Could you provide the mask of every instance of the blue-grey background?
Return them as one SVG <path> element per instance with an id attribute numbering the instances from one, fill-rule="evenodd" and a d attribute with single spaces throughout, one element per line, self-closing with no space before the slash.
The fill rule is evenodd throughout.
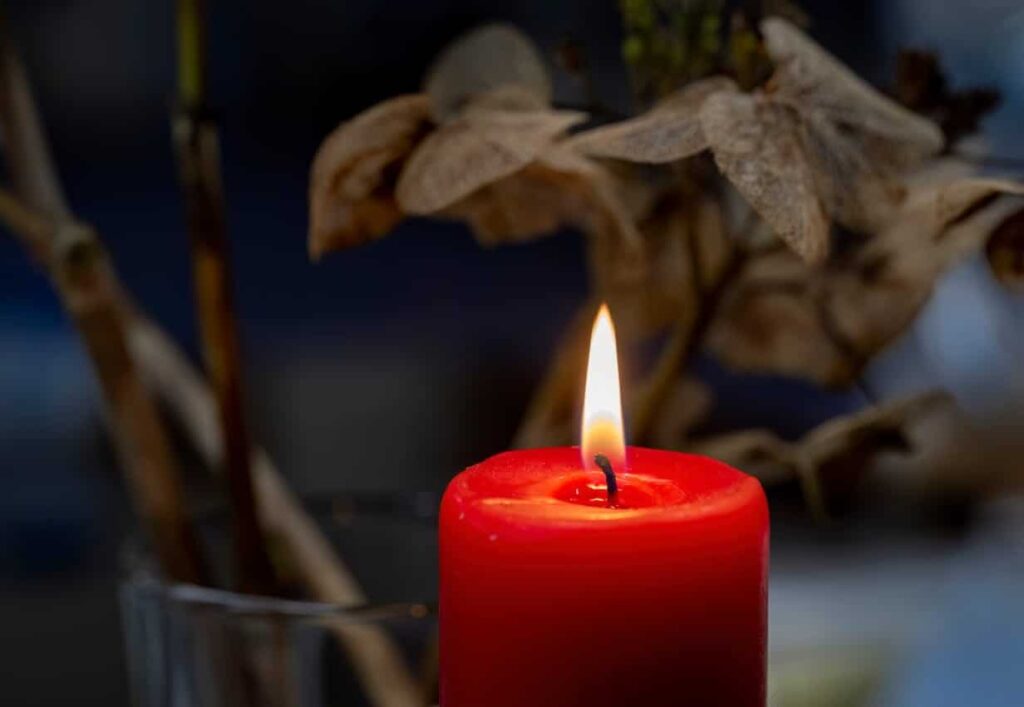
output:
<path id="1" fill-rule="evenodd" d="M 586 290 L 580 237 L 567 233 L 529 245 L 483 252 L 461 226 L 407 222 L 388 240 L 311 265 L 305 251 L 307 169 L 318 142 L 337 122 L 390 95 L 414 90 L 433 54 L 458 33 L 484 20 L 507 19 L 520 25 L 548 50 L 566 36 L 585 43 L 605 102 L 621 105 L 627 100 L 626 78 L 618 59 L 619 20 L 614 0 L 488 2 L 465 0 L 291 0 L 212 3 L 213 97 L 220 116 L 237 295 L 248 373 L 248 402 L 255 431 L 302 493 L 360 489 L 439 489 L 460 467 L 506 446 L 533 382 Z M 48 286 L 12 240 L 0 233 L 0 683 L 6 705 L 125 704 L 115 591 L 117 547 L 131 519 L 106 443 L 88 362 Z M 173 89 L 173 4 L 168 0 L 7 0 L 8 15 L 33 79 L 72 203 L 105 237 L 124 281 L 155 317 L 194 353 L 190 273 L 166 116 Z M 941 50 L 956 82 L 994 83 L 1005 94 L 1002 109 L 986 123 L 988 148 L 1001 156 L 1024 156 L 1024 6 L 1020 2 L 899 0 L 858 3 L 805 2 L 816 36 L 871 79 L 887 81 L 896 47 L 908 44 Z M 977 411 L 1001 408 L 1021 355 L 1021 302 L 991 286 L 976 261 L 955 272 L 919 326 L 879 363 L 872 380 L 884 390 L 942 381 Z M 786 419 L 782 432 L 793 434 L 837 410 L 856 408 L 861 397 L 805 391 L 780 419 L 781 387 L 761 380 L 754 389 L 734 382 L 723 387 L 749 403 L 733 415 L 751 424 Z M 934 672 L 927 655 L 887 697 L 892 705 L 967 704 L 933 698 L 936 682 L 956 664 L 1024 654 L 1018 638 L 963 654 L 937 640 Z M 934 572 L 947 577 L 951 554 L 913 549 L 908 555 L 939 558 L 895 589 L 894 610 L 920 592 L 935 594 Z M 821 588 L 785 574 L 779 596 L 794 598 L 778 608 L 780 617 L 805 616 L 803 598 Z M 964 587 L 950 588 L 950 626 L 988 624 L 962 615 Z M 966 606 L 1013 606 L 996 587 L 984 601 L 968 590 Z M 864 574 L 839 582 L 850 595 Z M 975 569 L 987 554 L 963 552 Z M 823 594 L 842 598 L 826 584 Z"/>

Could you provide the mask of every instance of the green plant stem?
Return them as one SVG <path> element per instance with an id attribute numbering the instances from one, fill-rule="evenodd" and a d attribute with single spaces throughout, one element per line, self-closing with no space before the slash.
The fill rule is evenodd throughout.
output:
<path id="1" fill-rule="evenodd" d="M 196 305 L 205 364 L 217 398 L 220 422 L 225 438 L 224 468 L 232 517 L 232 525 L 238 585 L 244 592 L 273 592 L 276 584 L 263 530 L 257 517 L 252 478 L 249 437 L 245 418 L 239 341 L 233 303 L 217 130 L 206 109 L 205 96 L 207 69 L 205 6 L 204 0 L 178 0 L 178 107 L 173 118 L 173 135 L 186 207 L 187 226 L 190 236 Z"/>

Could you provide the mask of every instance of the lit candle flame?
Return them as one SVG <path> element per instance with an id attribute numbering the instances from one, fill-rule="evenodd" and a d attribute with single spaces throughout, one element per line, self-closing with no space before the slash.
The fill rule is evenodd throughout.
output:
<path id="1" fill-rule="evenodd" d="M 616 470 L 622 470 L 625 458 L 625 445 L 615 330 L 607 306 L 602 304 L 595 320 L 591 337 L 584 398 L 582 425 L 582 460 L 585 469 L 597 469 L 594 459 L 597 454 L 605 455 Z"/>

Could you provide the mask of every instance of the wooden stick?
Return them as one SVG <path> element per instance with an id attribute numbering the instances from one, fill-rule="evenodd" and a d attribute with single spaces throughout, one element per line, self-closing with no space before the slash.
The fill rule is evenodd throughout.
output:
<path id="1" fill-rule="evenodd" d="M 186 519 L 178 473 L 166 473 L 174 468 L 167 438 L 143 379 L 159 392 L 212 469 L 222 467 L 224 447 L 217 406 L 212 393 L 184 355 L 165 334 L 132 307 L 103 255 L 102 246 L 91 231 L 76 226 L 62 240 L 62 252 L 87 259 L 70 267 L 62 282 L 92 284 L 103 297 L 66 298 L 83 317 L 98 311 L 108 320 L 101 326 L 99 316 L 89 321 L 90 350 L 109 396 L 117 395 L 112 420 L 129 432 L 115 437 L 132 472 L 148 504 L 138 510 L 143 519 L 158 518 L 150 527 L 159 540 L 154 542 L 170 578 L 201 583 L 199 572 L 178 569 L 178 555 L 199 567 L 195 541 Z M 318 599 L 344 606 L 365 603 L 361 588 L 300 504 L 265 453 L 257 449 L 254 457 L 259 512 L 266 526 L 288 546 L 307 584 Z M 22 180 L 30 194 L 24 197 L 57 217 L 71 219 L 23 72 L 8 44 L 4 41 L 0 78 L 7 79 L 0 94 L 0 119 L 9 142 L 33 146 L 8 156 L 12 171 L 32 177 Z M 412 707 L 420 704 L 418 686 L 407 670 L 397 648 L 384 631 L 364 631 L 361 637 L 339 627 L 338 632 L 375 704 L 384 707 Z M 52 262 L 55 229 L 49 220 L 10 193 L 0 189 L 0 217 L 37 261 L 46 266 Z M 146 450 L 147 465 L 133 463 L 140 449 Z M 13 139 L 23 132 L 29 136 L 24 140 Z M 148 511 L 150 501 L 157 511 Z"/>
<path id="2" fill-rule="evenodd" d="M 651 372 L 638 386 L 631 399 L 630 412 L 630 439 L 632 443 L 640 445 L 645 444 L 660 410 L 679 375 L 685 366 L 693 333 L 695 318 L 688 315 L 676 322 L 668 341 L 663 347 Z"/>
<path id="3" fill-rule="evenodd" d="M 333 550 L 331 545 L 291 491 L 265 451 L 253 448 L 254 478 L 260 518 L 267 531 L 284 545 L 313 595 L 319 600 L 343 606 L 363 605 L 367 598 L 356 579 Z M 210 468 L 220 468 L 224 453 L 215 400 L 208 387 L 185 356 L 161 330 L 143 317 L 136 317 L 130 332 L 132 350 L 148 380 Z M 374 627 L 337 623 L 331 626 L 353 661 L 357 672 L 373 703 L 382 707 L 409 707 L 422 704 L 419 685 L 406 666 L 397 648 L 386 633 Z"/>
<path id="4" fill-rule="evenodd" d="M 720 302 L 727 289 L 742 268 L 744 257 L 733 247 L 727 262 L 711 283 L 704 283 L 699 267 L 699 253 L 696 249 L 691 252 L 694 276 L 696 311 L 677 322 L 652 371 L 647 378 L 638 388 L 633 401 L 633 423 L 631 428 L 632 438 L 636 444 L 644 444 L 675 380 L 681 372 L 685 370 L 703 343 L 703 338 L 718 312 Z M 695 246 L 696 233 L 691 240 L 691 246 Z"/>
<path id="5" fill-rule="evenodd" d="M 199 583 L 205 578 L 200 553 L 186 510 L 180 472 L 156 408 L 140 378 L 126 345 L 119 285 L 104 250 L 92 230 L 72 220 L 57 178 L 24 70 L 0 21 L 0 119 L 6 139 L 8 166 L 21 197 L 35 209 L 26 208 L 11 192 L 0 192 L 0 217 L 47 273 L 78 330 L 99 379 L 117 453 L 136 508 L 165 573 L 174 580 Z"/>
<path id="6" fill-rule="evenodd" d="M 166 449 L 168 455 L 147 454 L 148 467 L 131 464 L 131 469 L 143 469 L 128 476 L 148 505 L 139 514 L 144 519 L 164 519 L 151 524 L 157 550 L 168 574 L 179 581 L 200 582 L 179 566 L 182 547 L 195 547 L 189 524 L 180 527 L 175 519 L 185 520 L 184 510 L 174 501 L 183 497 L 179 489 L 165 488 L 150 478 L 175 480 L 177 475 L 161 476 L 161 458 L 172 459 L 148 389 L 156 391 L 211 469 L 222 468 L 224 448 L 215 398 L 203 379 L 166 334 L 128 304 L 112 270 L 106 269 L 102 278 L 104 298 L 74 297 L 67 301 L 83 316 L 90 317 L 97 302 L 105 304 L 82 331 L 89 336 L 88 348 L 105 383 L 104 390 L 110 396 L 115 429 L 125 426 L 129 434 L 117 436 L 119 447 L 125 445 L 127 466 L 139 449 Z M 312 594 L 320 600 L 342 606 L 364 605 L 366 598 L 358 583 L 285 483 L 269 456 L 257 447 L 253 453 L 258 506 L 262 523 L 287 547 Z M 419 687 L 406 667 L 398 649 L 384 632 L 339 625 L 334 626 L 375 704 L 384 707 L 410 707 L 422 704 Z M 6 190 L 0 190 L 0 217 L 29 251 L 49 262 L 53 246 L 52 230 L 42 217 L 28 209 Z M 90 230 L 61 238 L 67 253 L 86 247 L 91 253 L 87 265 L 103 248 Z M 78 267 L 70 269 L 70 282 L 79 283 Z M 137 435 L 141 443 L 128 444 Z"/>
<path id="7" fill-rule="evenodd" d="M 141 379 L 125 342 L 124 321 L 117 282 L 105 253 L 92 231 L 77 223 L 67 222 L 55 229 L 43 228 L 44 220 L 18 205 L 13 195 L 0 191 L 0 216 L 31 252 L 44 258 L 52 281 L 65 308 L 75 322 L 100 383 L 111 425 L 115 447 L 131 491 L 135 506 L 148 532 L 164 571 L 174 580 L 199 583 L 204 575 L 197 544 L 186 511 L 180 473 L 155 405 Z"/>
<path id="8" fill-rule="evenodd" d="M 238 580 L 243 592 L 272 593 L 276 585 L 263 531 L 258 520 L 253 488 L 250 452 L 251 448 L 244 410 L 240 347 L 231 293 L 232 281 L 230 271 L 217 128 L 208 115 L 205 103 L 207 65 L 205 11 L 203 0 L 178 0 L 179 107 L 173 118 L 173 133 L 190 234 L 196 305 L 206 369 L 216 395 L 221 427 L 226 439 L 224 459 Z"/>
<path id="9" fill-rule="evenodd" d="M 11 179 L 16 193 L 32 211 L 43 217 L 57 221 L 70 219 L 71 215 L 52 157 L 26 73 L 8 32 L 5 16 L 0 7 L 0 61 L 2 65 L 0 95 L 0 112 L 5 140 L 3 146 Z"/>
<path id="10" fill-rule="evenodd" d="M 64 287 L 90 287 L 62 298 L 83 322 L 82 333 L 104 386 L 119 451 L 142 518 L 146 523 L 165 572 L 176 581 L 203 583 L 197 546 L 184 510 L 183 495 L 164 429 L 147 389 L 154 388 L 173 411 L 192 443 L 213 469 L 221 467 L 224 453 L 218 408 L 209 387 L 168 337 L 130 305 L 93 232 L 71 224 L 59 250 L 71 261 L 60 281 Z M 294 496 L 266 453 L 256 450 L 255 465 L 260 515 L 267 527 L 286 544 L 311 591 L 320 600 L 344 606 L 366 602 L 360 586 Z M 361 636 L 337 629 L 374 704 L 383 707 L 412 707 L 420 705 L 418 686 L 407 670 L 398 650 L 383 631 L 366 632 Z M 38 262 L 47 266 L 55 261 L 56 230 L 50 222 L 9 192 L 0 189 L 0 218 Z M 11 168 L 40 169 L 55 178 L 45 141 L 36 125 L 36 150 L 24 152 L 25 163 L 11 159 Z M 8 110 L 0 114 L 7 137 L 15 134 L 9 116 Z M 51 185 L 43 192 L 63 198 L 59 186 Z M 12 92 L 6 91 L 0 107 L 10 109 Z M 16 104 L 22 115 L 35 116 L 35 111 Z M 4 61 L 3 76 L 11 75 L 12 62 Z M 17 95 L 20 102 L 30 97 L 23 88 Z M 49 184 L 48 178 L 27 183 Z M 51 209 L 56 213 L 69 213 L 66 208 Z M 28 87 L 22 74 L 19 86 Z"/>

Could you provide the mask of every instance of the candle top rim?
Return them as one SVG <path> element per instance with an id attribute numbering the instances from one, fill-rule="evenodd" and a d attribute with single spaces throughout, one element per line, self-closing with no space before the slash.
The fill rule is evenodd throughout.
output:
<path id="1" fill-rule="evenodd" d="M 620 492 L 634 503 L 636 507 L 615 508 L 592 504 L 568 502 L 565 489 L 574 484 L 600 483 L 601 473 L 583 470 L 577 446 L 503 452 L 469 468 L 453 480 L 445 495 L 445 501 L 486 516 L 505 519 L 511 523 L 527 522 L 537 525 L 563 526 L 580 524 L 621 526 L 635 523 L 672 522 L 688 519 L 699 520 L 732 513 L 752 502 L 764 502 L 764 493 L 758 480 L 717 460 L 697 455 L 634 447 L 627 447 L 625 469 L 616 469 L 620 483 Z"/>

